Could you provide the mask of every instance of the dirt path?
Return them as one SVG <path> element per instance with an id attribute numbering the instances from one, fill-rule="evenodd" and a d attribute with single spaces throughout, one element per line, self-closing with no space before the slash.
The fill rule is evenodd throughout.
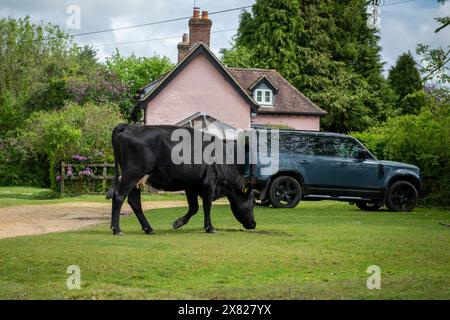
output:
<path id="1" fill-rule="evenodd" d="M 67 203 L 44 205 L 23 205 L 6 207 L 0 208 L 0 239 L 19 236 L 43 234 L 54 232 L 60 232 L 80 229 L 109 221 L 110 217 L 111 203 L 75 202 L 73 203 Z M 187 206 L 186 201 L 153 201 L 142 203 L 144 210 L 160 208 L 180 207 Z M 132 209 L 125 203 L 121 214 L 132 214 Z"/>

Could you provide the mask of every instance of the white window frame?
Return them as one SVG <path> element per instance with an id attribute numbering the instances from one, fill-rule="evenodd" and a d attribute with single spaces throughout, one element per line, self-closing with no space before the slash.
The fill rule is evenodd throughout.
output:
<path id="1" fill-rule="evenodd" d="M 254 99 L 259 105 L 267 107 L 273 107 L 273 102 L 274 98 L 273 91 L 269 89 L 256 89 L 254 92 Z M 266 93 L 269 93 L 270 101 L 271 102 L 266 102 L 265 100 L 266 96 Z M 258 98 L 258 92 L 261 92 L 261 95 L 262 101 L 259 101 Z"/>

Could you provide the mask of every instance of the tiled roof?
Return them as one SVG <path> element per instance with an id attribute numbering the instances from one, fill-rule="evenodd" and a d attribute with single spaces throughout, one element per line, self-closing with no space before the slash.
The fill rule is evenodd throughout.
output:
<path id="1" fill-rule="evenodd" d="M 258 113 L 269 114 L 292 114 L 307 115 L 309 114 L 322 116 L 327 113 L 319 107 L 305 96 L 274 69 L 263 69 L 241 68 L 227 68 L 228 71 L 239 84 L 251 96 L 250 88 L 264 76 L 279 89 L 275 99 L 273 108 L 260 108 Z"/>
<path id="2" fill-rule="evenodd" d="M 259 106 L 239 83 L 233 77 L 228 71 L 226 67 L 220 61 L 204 43 L 197 43 L 191 50 L 172 70 L 151 83 L 138 89 L 137 94 L 139 101 L 137 108 L 145 108 L 145 105 L 163 90 L 167 84 L 171 81 L 194 59 L 202 53 L 209 61 L 223 76 L 228 83 L 234 87 L 234 88 L 249 105 L 253 111 L 258 111 Z"/>
<path id="3" fill-rule="evenodd" d="M 229 81 L 235 88 L 249 103 L 256 110 L 258 114 L 283 114 L 302 115 L 323 116 L 327 113 L 310 100 L 275 70 L 271 69 L 235 68 L 229 68 L 224 66 L 204 44 L 197 44 L 183 60 L 179 62 L 175 68 L 158 79 L 138 90 L 137 95 L 141 103 L 136 107 L 141 108 L 145 107 L 145 101 L 150 100 L 164 88 L 164 85 L 171 81 L 197 54 L 203 53 Z M 253 100 L 252 95 L 251 88 L 264 78 L 268 80 L 271 85 L 277 89 L 273 108 L 261 107 Z"/>

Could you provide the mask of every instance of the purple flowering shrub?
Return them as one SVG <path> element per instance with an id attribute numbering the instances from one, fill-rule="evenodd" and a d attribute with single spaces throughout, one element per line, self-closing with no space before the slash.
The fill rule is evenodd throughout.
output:
<path id="1" fill-rule="evenodd" d="M 71 161 L 73 165 L 67 167 L 65 173 L 65 178 L 70 179 L 76 176 L 81 177 L 91 177 L 96 175 L 96 171 L 102 171 L 102 168 L 91 168 L 86 165 L 88 161 L 94 163 L 105 163 L 104 156 L 104 151 L 98 151 L 94 157 L 85 156 L 78 154 L 72 156 Z M 58 175 L 57 179 L 58 183 L 61 179 Z"/>
<path id="2" fill-rule="evenodd" d="M 91 168 L 88 167 L 79 172 L 79 175 L 82 176 L 93 176 L 94 174 Z"/>
<path id="3" fill-rule="evenodd" d="M 97 177 L 103 175 L 103 168 L 90 165 L 92 164 L 113 163 L 113 152 L 111 146 L 111 133 L 116 124 L 124 121 L 120 114 L 119 107 L 111 104 L 99 104 L 87 103 L 83 106 L 70 103 L 58 111 L 36 112 L 26 120 L 20 135 L 17 139 L 19 148 L 11 148 L 11 150 L 16 150 L 13 155 L 2 163 L 12 163 L 18 162 L 13 160 L 19 158 L 14 155 L 24 151 L 24 164 L 29 164 L 28 159 L 32 157 L 37 159 L 40 166 L 49 173 L 47 185 L 56 191 L 60 190 L 61 181 L 80 184 L 93 185 Z M 61 173 L 61 161 L 71 168 L 65 167 L 64 177 Z M 6 158 L 1 155 L 10 149 L 0 150 L 0 160 Z M 0 138 L 0 144 L 5 144 L 4 140 Z M 0 173 L 2 173 L 1 166 L 0 162 Z M 56 179 L 57 174 L 61 177 Z M 108 172 L 109 177 L 112 172 Z"/>
<path id="4" fill-rule="evenodd" d="M 79 104 L 83 104 L 93 101 L 97 103 L 119 102 L 128 98 L 130 90 L 128 86 L 117 77 L 117 75 L 107 70 L 101 69 L 91 71 L 89 75 L 70 78 L 67 82 L 67 86 L 68 92 L 71 96 L 73 101 Z"/>
<path id="5" fill-rule="evenodd" d="M 91 158 L 79 155 L 74 155 L 72 158 L 72 159 L 77 161 L 82 162 L 89 160 Z"/>
<path id="6" fill-rule="evenodd" d="M 68 194 L 80 194 L 104 192 L 102 179 L 92 179 L 95 177 L 102 177 L 104 168 L 101 166 L 95 166 L 101 164 L 108 163 L 110 159 L 105 156 L 105 152 L 101 150 L 94 152 L 92 156 L 89 156 L 78 153 L 70 157 L 68 161 L 66 161 L 67 166 L 64 173 L 65 193 Z M 61 175 L 56 175 L 56 183 L 60 186 L 62 178 Z M 113 167 L 107 167 L 107 173 L 110 177 L 113 173 Z M 107 187 L 109 188 L 111 182 L 107 180 Z"/>

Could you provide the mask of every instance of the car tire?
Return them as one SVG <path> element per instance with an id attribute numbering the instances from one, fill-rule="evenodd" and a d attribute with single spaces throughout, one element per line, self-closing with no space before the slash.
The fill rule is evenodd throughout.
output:
<path id="1" fill-rule="evenodd" d="M 358 208 L 364 211 L 376 211 L 382 207 L 382 202 L 380 201 L 358 201 L 355 203 Z"/>
<path id="2" fill-rule="evenodd" d="M 293 208 L 297 206 L 300 201 L 302 197 L 302 189 L 300 184 L 295 178 L 288 176 L 280 176 L 275 179 L 271 184 L 269 192 L 269 199 L 271 204 L 276 208 Z"/>
<path id="3" fill-rule="evenodd" d="M 413 210 L 416 206 L 418 201 L 418 194 L 417 190 L 414 185 L 409 182 L 405 181 L 397 181 L 390 186 L 387 194 L 386 201 L 386 205 L 390 211 L 399 212 L 409 212 Z"/>

